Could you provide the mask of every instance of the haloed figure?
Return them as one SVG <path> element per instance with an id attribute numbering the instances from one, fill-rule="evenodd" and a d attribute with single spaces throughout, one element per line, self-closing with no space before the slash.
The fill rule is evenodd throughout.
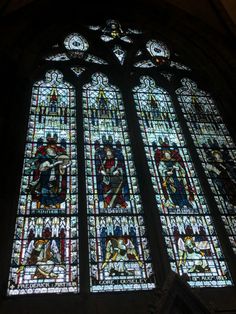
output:
<path id="1" fill-rule="evenodd" d="M 67 184 L 67 169 L 71 164 L 65 150 L 62 146 L 58 145 L 55 138 L 47 137 L 47 144 L 39 146 L 35 155 L 35 159 L 33 175 L 33 179 L 30 183 L 27 192 L 30 192 L 32 196 L 32 201 L 37 203 L 37 208 L 45 207 L 46 208 L 53 207 L 60 208 L 60 204 L 65 201 L 66 196 Z"/>
<path id="2" fill-rule="evenodd" d="M 128 275 L 130 274 L 128 269 L 129 267 L 129 262 L 132 261 L 136 261 L 141 268 L 143 266 L 143 264 L 140 260 L 134 245 L 130 238 L 124 237 L 113 237 L 107 241 L 106 246 L 105 259 L 102 265 L 102 269 L 106 268 L 106 266 L 109 270 L 110 275 Z"/>
<path id="3" fill-rule="evenodd" d="M 55 239 L 42 239 L 32 240 L 29 245 L 25 253 L 23 261 L 20 267 L 17 272 L 19 273 L 27 266 L 35 266 L 36 268 L 34 274 L 32 275 L 32 279 L 58 278 L 58 274 L 54 273 L 55 266 L 61 263 L 61 256 Z"/>
<path id="4" fill-rule="evenodd" d="M 205 241 L 195 242 L 194 237 L 188 236 L 186 236 L 183 241 L 180 237 L 178 241 L 179 261 L 178 265 L 179 267 L 182 265 L 188 264 L 189 266 L 188 272 L 191 273 L 195 272 L 200 273 L 210 272 L 211 271 L 207 263 L 207 261 L 205 255 L 204 250 L 209 249 L 209 244 Z"/>
<path id="5" fill-rule="evenodd" d="M 232 162 L 224 160 L 223 155 L 220 150 L 216 150 L 211 151 L 212 162 L 211 164 L 207 164 L 207 169 L 208 169 L 213 180 L 217 186 L 222 195 L 225 200 L 234 206 L 236 206 L 236 173 L 235 164 Z"/>
<path id="6" fill-rule="evenodd" d="M 191 203 L 194 199 L 194 195 L 190 183 L 183 160 L 180 154 L 176 148 L 170 148 L 167 142 L 161 142 L 162 146 L 160 149 L 154 146 L 155 150 L 155 159 L 158 171 L 160 175 L 161 183 L 166 205 L 168 207 L 179 207 L 180 209 L 184 207 L 189 208 L 193 208 Z"/>
<path id="7" fill-rule="evenodd" d="M 123 176 L 123 171 L 119 164 L 117 159 L 115 158 L 111 149 L 107 148 L 105 151 L 106 155 L 104 160 L 101 166 L 100 171 L 103 177 L 103 181 L 104 203 L 104 207 L 114 207 L 116 206 L 125 207 L 127 206 L 124 198 L 122 194 Z"/>

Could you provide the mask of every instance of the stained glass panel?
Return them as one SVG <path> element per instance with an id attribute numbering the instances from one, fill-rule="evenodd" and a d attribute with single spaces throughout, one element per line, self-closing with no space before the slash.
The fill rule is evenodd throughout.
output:
<path id="1" fill-rule="evenodd" d="M 119 61 L 121 65 L 123 65 L 125 60 L 126 55 L 126 51 L 119 46 L 117 45 L 112 49 L 113 51 L 113 52 Z"/>
<path id="2" fill-rule="evenodd" d="M 157 67 L 156 66 L 151 60 L 141 60 L 143 61 L 139 61 L 134 64 L 134 67 L 145 68 Z"/>
<path id="3" fill-rule="evenodd" d="M 71 69 L 76 75 L 78 78 L 85 70 L 85 68 L 81 67 L 72 67 Z"/>
<path id="4" fill-rule="evenodd" d="M 66 49 L 70 50 L 74 50 L 85 51 L 88 49 L 89 45 L 87 41 L 84 37 L 77 33 L 72 33 L 66 37 L 64 41 L 64 46 L 65 44 Z"/>
<path id="5" fill-rule="evenodd" d="M 202 287 L 209 286 L 214 287 L 231 285 L 232 283 L 208 208 L 206 201 L 185 142 L 184 137 L 176 116 L 172 102 L 167 92 L 162 87 L 157 87 L 155 81 L 151 78 L 147 76 L 143 76 L 140 80 L 141 84 L 134 88 L 134 96 L 141 130 L 152 182 L 155 191 L 158 208 L 162 225 L 162 229 L 172 270 L 173 270 L 181 275 L 186 274 L 190 285 L 194 287 Z"/>
<path id="6" fill-rule="evenodd" d="M 12 256 L 8 291 L 8 295 L 47 293 L 78 292 L 78 207 L 76 139 L 75 102 L 75 89 L 68 83 L 64 82 L 62 74 L 55 69 L 46 73 L 46 79 L 35 83 L 33 86 L 30 111 L 23 169 Z"/>
<path id="7" fill-rule="evenodd" d="M 89 54 L 88 53 L 84 60 L 88 62 L 99 64 L 108 64 L 106 61 L 96 56 Z"/>
<path id="8" fill-rule="evenodd" d="M 46 57 L 45 56 L 45 60 L 52 61 L 67 61 L 71 59 L 66 55 L 68 54 L 64 53 L 59 53 L 57 54 L 50 55 Z"/>
<path id="9" fill-rule="evenodd" d="M 167 46 L 163 42 L 155 40 L 151 40 L 147 42 L 146 47 L 148 51 L 152 57 L 162 57 L 169 58 L 170 56 L 170 52 Z"/>
<path id="10" fill-rule="evenodd" d="M 123 102 L 119 90 L 114 86 L 110 85 L 106 76 L 100 73 L 92 75 L 92 82 L 85 85 L 83 89 L 83 99 L 84 117 L 85 143 L 86 175 L 89 236 L 91 292 L 138 290 L 154 288 L 153 274 L 147 237 L 144 222 L 142 202 L 140 196 L 135 167 L 133 161 L 126 121 Z"/>
<path id="11" fill-rule="evenodd" d="M 111 19 L 106 21 L 106 26 L 103 28 L 101 37 L 100 37 L 103 41 L 107 42 L 111 41 L 115 39 L 119 39 L 123 41 L 128 43 L 132 43 L 132 39 L 128 36 L 127 35 L 129 32 L 123 30 L 121 27 L 120 23 L 116 20 L 113 20 Z"/>
<path id="12" fill-rule="evenodd" d="M 186 66 L 181 63 L 175 61 L 171 61 L 170 66 L 178 69 L 183 70 L 191 71 L 191 69 L 190 68 Z"/>
<path id="13" fill-rule="evenodd" d="M 199 89 L 195 83 L 189 79 L 186 78 L 181 80 L 183 86 L 176 91 L 181 106 L 190 131 L 206 173 L 220 213 L 231 242 L 234 251 L 236 254 L 236 167 L 235 159 L 236 157 L 236 149 L 234 144 L 214 102 L 210 95 L 204 91 Z"/>

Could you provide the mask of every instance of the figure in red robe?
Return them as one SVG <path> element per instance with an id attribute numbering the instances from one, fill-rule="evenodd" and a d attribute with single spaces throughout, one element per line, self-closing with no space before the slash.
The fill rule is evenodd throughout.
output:
<path id="1" fill-rule="evenodd" d="M 65 201 L 66 196 L 67 184 L 67 171 L 66 171 L 70 164 L 69 158 L 66 152 L 65 148 L 58 144 L 57 145 L 56 137 L 52 137 L 48 136 L 46 145 L 40 145 L 37 150 L 35 156 L 34 168 L 33 175 L 33 179 L 30 183 L 27 192 L 30 192 L 32 197 L 32 201 L 37 203 L 37 208 L 43 207 L 47 208 L 52 207 L 60 208 L 60 204 Z"/>
<path id="2" fill-rule="evenodd" d="M 100 143 L 98 142 L 95 143 L 96 149 L 95 158 L 96 162 L 97 180 L 99 200 L 103 202 L 103 207 L 106 208 L 117 208 L 115 207 L 127 208 L 128 190 L 125 167 L 123 154 L 122 153 L 118 141 L 115 148 L 112 147 L 112 139 L 110 136 L 109 142 L 106 142 L 103 148 L 100 147 Z"/>
<path id="3" fill-rule="evenodd" d="M 174 145 L 171 149 L 166 138 L 164 142 L 160 139 L 161 146 L 160 150 L 154 142 L 153 146 L 155 153 L 155 160 L 159 175 L 161 183 L 162 190 L 165 200 L 167 207 L 174 207 L 178 206 L 181 210 L 184 207 L 189 209 L 193 208 L 191 203 L 194 199 L 194 195 L 187 172 L 185 167 L 184 162 L 180 154 L 176 145 Z"/>

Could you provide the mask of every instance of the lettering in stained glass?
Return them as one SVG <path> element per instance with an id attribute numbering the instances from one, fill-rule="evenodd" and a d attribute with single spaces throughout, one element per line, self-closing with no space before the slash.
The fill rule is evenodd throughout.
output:
<path id="1" fill-rule="evenodd" d="M 232 284 L 225 260 L 222 252 L 205 198 L 203 193 L 181 129 L 175 113 L 171 98 L 163 88 L 156 86 L 156 82 L 151 77 L 145 76 L 140 77 L 140 85 L 134 88 L 134 96 L 141 130 L 152 182 L 156 195 L 157 204 L 161 219 L 163 235 L 165 240 L 172 270 L 173 270 L 181 275 L 186 274 L 190 285 L 194 287 L 217 286 L 226 286 Z"/>
<path id="2" fill-rule="evenodd" d="M 206 92 L 198 88 L 196 83 L 186 77 L 180 81 L 183 86 L 176 91 L 185 118 L 187 122 L 188 126 L 204 168 L 212 191 L 231 243 L 234 251 L 236 253 L 236 171 L 236 165 L 235 161 L 236 153 L 235 145 L 230 135 L 211 96 Z"/>
<path id="3" fill-rule="evenodd" d="M 75 101 L 75 89 L 68 83 L 63 81 L 63 76 L 59 71 L 51 70 L 46 73 L 46 79 L 35 83 L 33 86 L 23 169 L 15 231 L 11 263 L 8 292 L 9 295 L 48 293 L 78 292 L 78 228 L 77 173 L 76 138 Z"/>
<path id="4" fill-rule="evenodd" d="M 108 78 L 103 73 L 95 73 L 92 77 L 92 82 L 87 84 L 83 88 L 83 99 L 84 117 L 86 173 L 88 219 L 90 260 L 90 287 L 92 292 L 138 290 L 152 289 L 155 287 L 146 231 L 144 222 L 142 202 L 140 196 L 135 167 L 133 161 L 126 121 L 123 102 L 118 88 L 109 84 Z"/>

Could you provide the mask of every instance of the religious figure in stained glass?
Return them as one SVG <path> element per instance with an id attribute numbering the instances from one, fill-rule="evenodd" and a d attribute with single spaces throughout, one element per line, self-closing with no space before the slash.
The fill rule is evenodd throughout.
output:
<path id="1" fill-rule="evenodd" d="M 207 161 L 206 167 L 213 181 L 218 188 L 221 193 L 224 200 L 232 206 L 236 206 L 236 167 L 235 162 L 231 156 L 229 151 L 225 145 L 220 146 L 216 140 L 212 141 L 209 139 L 207 143 L 203 143 L 207 157 Z"/>
<path id="2" fill-rule="evenodd" d="M 119 39 L 125 42 L 131 43 L 132 42 L 131 38 L 127 36 L 127 33 L 129 33 L 122 30 L 120 23 L 116 20 L 112 20 L 112 19 L 106 21 L 106 25 L 103 29 L 102 32 L 103 33 L 100 38 L 104 41 L 107 42 L 117 39 Z"/>
<path id="3" fill-rule="evenodd" d="M 164 239 L 166 244 L 172 270 L 180 274 L 186 274 L 189 284 L 194 287 L 209 286 L 224 286 L 231 285 L 232 283 L 218 240 L 204 195 L 202 190 L 189 153 L 185 143 L 184 137 L 175 113 L 173 105 L 169 95 L 162 87 L 156 86 L 155 81 L 151 78 L 147 76 L 140 77 L 141 85 L 134 88 L 134 95 L 146 154 L 150 171 L 151 178 L 156 196 L 162 227 Z"/>
<path id="4" fill-rule="evenodd" d="M 65 230 L 62 228 L 60 228 L 59 238 L 52 237 L 52 231 L 50 227 L 46 227 L 40 235 L 38 234 L 36 238 L 31 228 L 28 238 L 29 243 L 23 258 L 21 265 L 17 271 L 19 273 L 24 270 L 25 267 L 30 266 L 30 268 L 34 268 L 34 273 L 31 274 L 31 279 L 36 279 L 59 278 L 58 267 L 60 272 L 65 270 L 65 265 L 63 265 L 65 250 L 64 251 L 65 241 Z M 57 224 L 59 225 L 59 218 L 58 220 Z"/>
<path id="5" fill-rule="evenodd" d="M 210 252 L 210 247 L 208 242 L 206 241 L 200 241 L 195 239 L 195 237 L 187 236 L 183 238 L 185 239 L 179 238 L 178 242 L 179 254 L 180 259 L 179 260 L 178 267 L 182 267 L 180 266 L 188 264 L 192 265 L 188 268 L 188 273 L 200 273 L 211 272 L 209 265 L 208 265 L 206 257 L 205 258 L 206 251 Z"/>
<path id="6" fill-rule="evenodd" d="M 115 147 L 113 147 L 113 140 L 111 136 L 109 138 L 103 137 L 103 147 L 101 147 L 99 141 L 95 141 L 95 147 L 96 151 L 95 154 L 97 177 L 97 188 L 99 197 L 99 201 L 103 201 L 103 207 L 106 208 L 108 207 L 111 208 L 117 207 L 126 208 L 127 204 L 125 200 L 128 196 L 128 190 L 124 158 L 122 151 L 120 148 L 121 145 L 119 141 L 116 142 Z"/>
<path id="7" fill-rule="evenodd" d="M 236 254 L 236 230 L 234 222 L 234 218 L 236 210 L 236 171 L 235 158 L 236 154 L 235 145 L 225 125 L 214 101 L 209 93 L 198 88 L 197 83 L 188 78 L 181 79 L 182 86 L 176 91 L 183 113 L 188 125 L 190 133 L 192 137 L 206 174 L 219 211 L 233 249 Z"/>
<path id="8" fill-rule="evenodd" d="M 102 291 L 117 291 L 151 289 L 155 286 L 153 281 L 151 260 L 142 212 L 142 205 L 132 156 L 123 103 L 120 92 L 117 87 L 110 84 L 107 77 L 102 73 L 94 73 L 92 77 L 92 82 L 85 85 L 83 89 L 84 118 L 85 140 L 86 172 L 88 215 L 89 235 L 91 291 L 95 292 Z"/>
<path id="9" fill-rule="evenodd" d="M 125 217 L 123 217 L 121 223 L 116 226 L 115 230 L 112 231 L 113 235 L 108 237 L 104 238 L 103 243 L 101 243 L 104 262 L 102 264 L 101 270 L 108 266 L 110 276 L 117 275 L 132 275 L 134 271 L 128 267 L 129 263 L 125 263 L 129 261 L 129 262 L 136 261 L 140 267 L 144 266 L 140 259 L 138 253 L 138 247 L 135 232 L 133 231 L 133 238 L 132 235 L 132 231 L 129 233 L 129 228 L 128 219 Z"/>
<path id="10" fill-rule="evenodd" d="M 9 294 L 20 294 L 58 292 L 78 292 L 78 229 L 77 174 L 75 104 L 75 90 L 69 83 L 64 82 L 60 71 L 52 70 L 47 73 L 45 81 L 36 82 L 33 90 L 21 191 L 19 202 L 19 215 L 17 219 L 9 283 Z M 152 265 L 143 214 L 143 208 L 127 128 L 124 107 L 119 89 L 108 82 L 108 78 L 103 73 L 94 73 L 91 82 L 83 86 L 84 127 L 88 232 L 89 232 L 90 286 L 92 292 L 155 289 Z M 163 230 L 164 237 L 172 269 L 180 274 L 188 274 L 191 286 L 226 286 L 232 283 L 209 212 L 207 204 L 175 114 L 171 99 L 167 92 L 156 85 L 154 80 L 147 76 L 141 78 L 141 85 L 134 88 L 140 125 Z M 215 113 L 214 108 L 201 92 L 196 95 L 196 86 L 187 80 L 184 90 L 184 106 L 196 131 L 204 134 L 200 142 L 204 150 L 205 166 L 213 183 L 218 189 L 226 205 L 236 206 L 236 172 L 232 152 L 224 145 L 226 137 L 219 142 L 209 140 L 209 134 L 219 135 L 225 129 L 222 125 L 218 126 L 220 119 Z M 105 60 L 87 53 L 89 45 L 86 39 L 78 33 L 72 33 L 63 41 L 67 52 L 48 56 L 49 61 L 66 61 L 74 58 L 102 65 L 109 64 Z M 135 63 L 134 67 L 147 68 L 156 67 L 165 63 L 182 70 L 191 70 L 185 66 L 170 60 L 170 51 L 164 43 L 151 39 L 145 46 L 152 60 L 141 60 Z M 100 30 L 101 40 L 116 43 L 120 41 L 131 43 L 134 35 L 142 33 L 133 29 L 123 30 L 117 20 L 108 20 L 105 28 L 97 27 L 88 27 L 95 31 Z M 231 235 L 230 240 L 235 243 L 235 218 L 228 215 L 222 218 Z M 112 50 L 122 66 L 125 60 L 126 52 L 121 45 L 114 45 Z M 78 77 L 85 69 L 79 67 L 71 68 Z M 143 55 L 140 50 L 137 56 Z"/>
<path id="11" fill-rule="evenodd" d="M 26 192 L 30 192 L 32 196 L 32 201 L 37 203 L 37 208 L 41 208 L 42 205 L 46 208 L 55 207 L 60 208 L 60 204 L 65 201 L 67 190 L 67 169 L 71 163 L 64 147 L 65 143 L 63 140 L 61 145 L 58 145 L 57 140 L 57 136 L 55 133 L 53 138 L 48 133 L 47 140 L 47 144 L 39 146 L 35 154 L 33 169 L 33 179 L 30 183 Z M 40 143 L 40 140 L 37 142 Z"/>
<path id="12" fill-rule="evenodd" d="M 76 125 L 75 116 L 75 91 L 73 86 L 63 80 L 63 74 L 56 70 L 51 70 L 46 73 L 45 80 L 38 81 L 33 85 L 28 128 L 21 188 L 18 206 L 19 210 L 16 223 L 9 281 L 9 295 L 72 292 L 78 292 L 78 224 L 77 215 L 78 211 L 77 192 L 77 162 L 75 140 Z"/>
<path id="13" fill-rule="evenodd" d="M 165 206 L 169 208 L 173 207 L 181 209 L 186 208 L 193 208 L 191 203 L 194 199 L 194 195 L 189 178 L 187 172 L 185 168 L 184 162 L 175 143 L 172 143 L 172 147 L 170 147 L 168 139 L 166 137 L 163 142 L 162 138 L 159 138 L 159 142 L 162 148 L 158 148 L 157 144 L 153 141 L 153 147 L 155 154 L 155 160 L 158 171 L 160 178 L 164 197 L 166 202 Z"/>

